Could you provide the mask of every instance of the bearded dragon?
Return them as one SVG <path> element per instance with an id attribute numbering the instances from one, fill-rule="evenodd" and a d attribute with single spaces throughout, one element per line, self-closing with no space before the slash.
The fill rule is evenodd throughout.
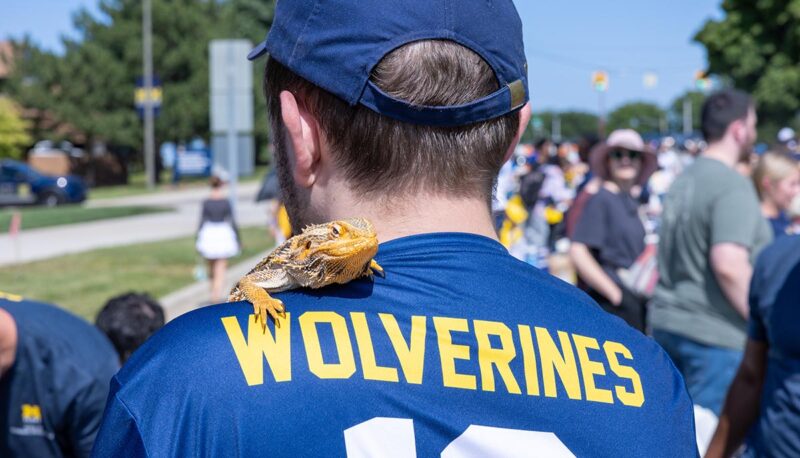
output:
<path id="1" fill-rule="evenodd" d="M 263 331 L 266 327 L 267 313 L 275 320 L 276 326 L 280 326 L 278 316 L 284 317 L 284 303 L 268 294 L 304 287 L 317 289 L 334 283 L 343 284 L 366 275 L 371 278 L 375 271 L 383 276 L 383 270 L 373 258 L 377 252 L 378 244 L 376 233 L 371 223 L 362 217 L 306 227 L 301 233 L 288 239 L 271 252 L 234 286 L 229 295 L 228 302 L 247 300 L 253 304 L 256 322 L 261 321 Z"/>

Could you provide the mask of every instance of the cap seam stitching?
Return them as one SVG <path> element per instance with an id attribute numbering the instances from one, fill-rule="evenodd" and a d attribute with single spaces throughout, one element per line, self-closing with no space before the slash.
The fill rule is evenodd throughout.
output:
<path id="1" fill-rule="evenodd" d="M 288 65 L 292 66 L 294 61 L 297 48 L 302 40 L 303 41 L 307 29 L 311 19 L 315 17 L 318 12 L 320 4 L 322 0 L 316 0 L 314 7 L 312 11 L 306 19 L 302 30 L 297 39 L 290 55 Z"/>
<path id="2" fill-rule="evenodd" d="M 450 0 L 444 0 L 445 8 L 445 25 L 448 32 L 453 33 L 454 23 L 453 16 L 452 18 L 451 4 Z"/>

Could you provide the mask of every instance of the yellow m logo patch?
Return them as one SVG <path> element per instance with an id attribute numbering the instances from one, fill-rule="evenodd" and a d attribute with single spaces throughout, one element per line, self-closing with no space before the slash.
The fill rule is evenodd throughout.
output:
<path id="1" fill-rule="evenodd" d="M 21 408 L 21 414 L 23 422 L 30 423 L 41 423 L 42 417 L 41 413 L 41 409 L 39 405 L 31 404 L 23 404 Z"/>

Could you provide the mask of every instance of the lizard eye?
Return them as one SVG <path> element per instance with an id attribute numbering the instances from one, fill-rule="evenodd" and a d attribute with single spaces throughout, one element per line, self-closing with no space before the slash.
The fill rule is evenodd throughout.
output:
<path id="1" fill-rule="evenodd" d="M 338 237 L 340 235 L 340 231 L 338 226 L 337 225 L 333 225 L 331 229 L 332 234 L 334 237 Z"/>
<path id="2" fill-rule="evenodd" d="M 311 248 L 311 241 L 307 241 L 305 245 L 305 249 L 307 250 Z"/>

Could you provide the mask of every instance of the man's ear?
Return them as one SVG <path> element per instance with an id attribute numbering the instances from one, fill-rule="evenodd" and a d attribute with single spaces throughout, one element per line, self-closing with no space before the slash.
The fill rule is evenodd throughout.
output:
<path id="1" fill-rule="evenodd" d="M 294 94 L 288 91 L 282 91 L 280 95 L 281 107 L 281 114 L 289 146 L 289 153 L 294 155 L 292 162 L 294 166 L 293 172 L 295 183 L 299 186 L 308 188 L 314 184 L 317 178 L 320 154 L 319 131 L 317 121 L 309 111 L 299 103 Z"/>
<path id="2" fill-rule="evenodd" d="M 531 111 L 530 102 L 527 102 L 519 112 L 519 122 L 518 131 L 507 151 L 504 158 L 503 163 L 507 162 L 511 157 L 513 155 L 514 151 L 526 129 L 531 118 Z"/>
<path id="3" fill-rule="evenodd" d="M 741 144 L 747 142 L 747 127 L 744 119 L 740 120 L 735 120 L 731 123 L 729 127 L 732 137 L 736 142 Z"/>

